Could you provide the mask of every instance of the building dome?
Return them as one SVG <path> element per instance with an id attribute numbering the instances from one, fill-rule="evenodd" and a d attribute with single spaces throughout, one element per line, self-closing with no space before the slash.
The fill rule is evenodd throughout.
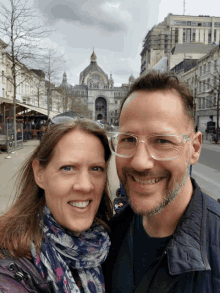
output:
<path id="1" fill-rule="evenodd" d="M 69 89 L 73 87 L 71 85 L 67 83 L 67 75 L 65 71 L 63 74 L 63 78 L 62 82 L 59 87 L 62 88 L 64 88 Z"/>
<path id="2" fill-rule="evenodd" d="M 108 75 L 98 66 L 97 62 L 97 58 L 95 53 L 93 49 L 93 52 L 90 59 L 91 59 L 90 65 L 85 68 L 80 74 L 80 84 L 83 84 L 87 77 L 93 73 L 98 73 L 102 76 L 107 80 L 108 80 Z"/>
<path id="3" fill-rule="evenodd" d="M 129 78 L 129 84 L 132 83 L 136 82 L 135 81 L 135 79 L 132 73 Z"/>
<path id="4" fill-rule="evenodd" d="M 112 76 L 112 74 L 110 74 L 110 79 L 109 80 L 110 82 L 114 82 Z"/>

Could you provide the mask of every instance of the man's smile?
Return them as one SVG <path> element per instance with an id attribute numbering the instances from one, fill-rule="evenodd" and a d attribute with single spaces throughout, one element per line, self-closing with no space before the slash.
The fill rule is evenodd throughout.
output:
<path id="1" fill-rule="evenodd" d="M 132 179 L 133 181 L 143 185 L 148 185 L 157 183 L 163 179 L 163 177 L 161 177 L 149 179 L 145 178 L 147 179 L 140 179 L 135 176 L 131 175 L 129 175 Z"/>

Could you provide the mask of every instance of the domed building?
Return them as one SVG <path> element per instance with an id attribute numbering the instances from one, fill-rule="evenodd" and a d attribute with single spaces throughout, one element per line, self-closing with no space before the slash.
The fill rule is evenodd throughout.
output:
<path id="1" fill-rule="evenodd" d="M 59 88 L 64 89 L 66 89 L 66 93 L 68 94 L 71 93 L 71 92 L 73 88 L 73 86 L 69 84 L 68 85 L 66 72 L 64 72 L 63 77 L 62 83 L 60 84 Z"/>
<path id="2" fill-rule="evenodd" d="M 110 124 L 117 123 L 118 115 L 121 102 L 127 94 L 129 87 L 134 80 L 133 76 L 129 78 L 129 84 L 124 84 L 120 87 L 114 87 L 114 81 L 112 75 L 108 76 L 97 64 L 97 57 L 93 49 L 93 52 L 90 58 L 90 65 L 88 66 L 80 73 L 79 84 L 72 87 L 70 91 L 68 91 L 76 97 L 80 98 L 83 103 L 87 106 L 91 114 L 91 119 L 96 120 L 101 120 L 103 119 Z M 68 85 L 66 75 L 65 76 L 65 80 L 63 77 L 63 81 L 60 86 L 63 85 Z"/>

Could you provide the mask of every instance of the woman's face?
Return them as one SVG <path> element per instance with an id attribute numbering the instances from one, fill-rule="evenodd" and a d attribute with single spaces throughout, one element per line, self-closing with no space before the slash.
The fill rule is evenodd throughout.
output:
<path id="1" fill-rule="evenodd" d="M 106 181 L 106 163 L 104 157 L 105 153 L 104 148 L 100 140 L 95 136 L 79 130 L 75 130 L 64 135 L 57 144 L 54 150 L 54 154 L 50 162 L 46 168 L 42 168 L 36 159 L 33 163 L 33 168 L 36 182 L 45 192 L 46 203 L 56 221 L 65 228 L 78 233 L 87 229 L 92 225 L 95 216 L 99 207 Z"/>

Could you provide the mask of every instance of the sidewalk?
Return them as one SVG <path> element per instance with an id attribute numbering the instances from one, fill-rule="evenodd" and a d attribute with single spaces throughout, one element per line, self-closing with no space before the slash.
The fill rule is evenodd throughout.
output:
<path id="1" fill-rule="evenodd" d="M 202 148 L 205 148 L 211 150 L 220 152 L 220 143 L 216 144 L 214 143 L 210 143 L 210 141 L 208 140 L 203 139 Z"/>
<path id="2" fill-rule="evenodd" d="M 23 143 L 24 148 L 18 150 L 13 154 L 9 155 L 13 158 L 9 159 L 5 159 L 6 156 L 7 158 L 7 152 L 4 152 L 0 154 L 0 175 L 1 173 L 0 180 L 0 213 L 3 213 L 10 205 L 12 203 L 14 192 L 13 188 L 14 188 L 16 177 L 16 173 L 17 173 L 19 169 L 27 158 L 34 150 L 39 144 L 39 140 L 34 139 Z"/>

